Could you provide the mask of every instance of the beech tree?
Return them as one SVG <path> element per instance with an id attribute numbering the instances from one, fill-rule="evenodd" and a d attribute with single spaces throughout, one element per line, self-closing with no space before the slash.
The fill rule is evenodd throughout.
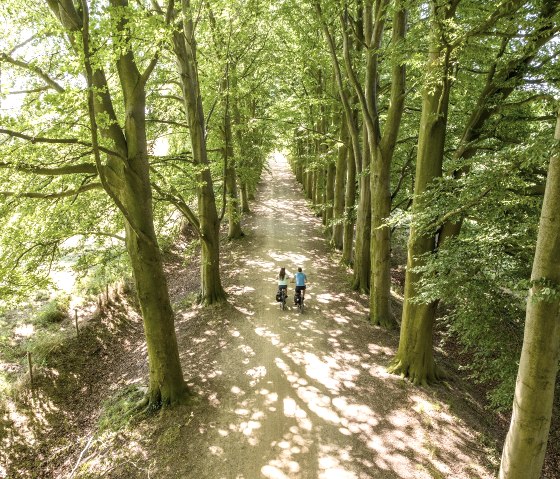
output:
<path id="1" fill-rule="evenodd" d="M 65 88 L 47 72 L 40 69 L 43 80 L 67 101 L 72 99 L 90 106 L 80 110 L 90 117 L 89 141 L 83 137 L 88 132 L 77 118 L 72 129 L 82 137 L 72 138 L 64 134 L 59 138 L 52 138 L 46 133 L 42 141 L 37 141 L 37 135 L 3 128 L 0 133 L 12 137 L 9 147 L 16 141 L 29 141 L 40 161 L 22 169 L 32 174 L 61 175 L 82 175 L 82 186 L 71 190 L 47 193 L 18 193 L 17 197 L 59 198 L 72 197 L 94 188 L 103 188 L 123 217 L 126 247 L 131 265 L 143 319 L 149 359 L 149 386 L 146 400 L 149 406 L 155 408 L 184 401 L 187 392 L 182 373 L 174 327 L 174 316 L 171 306 L 159 248 L 154 227 L 148 157 L 148 141 L 146 131 L 146 84 L 157 62 L 158 50 L 151 49 L 152 58 L 138 59 L 132 33 L 139 25 L 134 23 L 135 11 L 125 0 L 115 0 L 95 11 L 96 22 L 93 29 L 87 0 L 77 5 L 65 0 L 47 0 L 46 5 L 59 23 L 59 27 L 49 26 L 58 34 L 57 40 L 68 45 L 66 52 L 80 67 L 66 69 L 76 75 Z M 41 167 L 41 143 L 85 145 L 90 151 L 76 151 L 74 160 L 59 168 Z M 41 117 L 42 111 L 35 111 L 35 122 L 49 130 L 61 133 L 61 128 L 52 127 Z M 98 46 L 110 39 L 113 46 L 109 58 L 104 57 Z M 8 167 L 21 170 L 27 159 L 15 156 Z M 84 102 L 83 91 L 80 87 L 80 73 L 85 74 L 89 102 Z M 106 72 L 107 68 L 119 78 L 119 86 L 110 83 Z M 93 157 L 96 162 L 77 164 L 76 159 Z M 44 94 L 41 99 L 47 104 L 55 98 Z M 25 62 L 30 67 L 25 69 L 37 75 L 38 69 Z M 171 1 L 168 5 L 168 21 L 174 5 Z M 48 165 L 49 151 L 45 150 L 44 163 Z M 115 105 L 114 96 L 121 100 L 121 105 Z M 144 70 L 140 71 L 140 62 L 144 63 Z M 166 28 L 164 21 L 157 27 Z M 110 37 L 103 37 L 102 32 L 108 33 Z M 105 29 L 110 23 L 114 28 Z"/>
<path id="2" fill-rule="evenodd" d="M 410 233 L 405 290 L 405 297 L 399 350 L 390 370 L 406 375 L 416 382 L 424 383 L 438 380 L 439 371 L 433 361 L 433 328 L 439 296 L 422 293 L 423 289 L 420 285 L 426 281 L 423 273 L 431 260 L 441 254 L 446 242 L 460 230 L 460 216 L 478 200 L 471 199 L 456 210 L 447 211 L 434 221 L 434 209 L 429 206 L 437 199 L 437 184 L 443 173 L 443 155 L 446 142 L 447 122 L 453 63 L 461 68 L 461 57 L 455 50 L 470 39 L 483 35 L 497 25 L 509 25 L 517 15 L 524 15 L 525 11 L 518 12 L 524 2 L 505 2 L 488 12 L 486 18 L 478 13 L 456 32 L 441 27 L 444 23 L 435 16 L 440 40 L 432 35 L 431 61 L 428 65 L 424 98 L 423 102 L 415 180 L 415 193 L 413 207 L 413 225 Z M 502 46 L 495 49 L 495 63 L 490 65 L 486 85 L 482 89 L 478 102 L 471 105 L 463 137 L 456 152 L 455 162 L 474 157 L 478 150 L 477 139 L 484 137 L 483 126 L 488 119 L 500 109 L 499 105 L 522 81 L 526 65 L 550 36 L 552 23 L 547 20 L 543 23 L 539 22 L 527 35 L 530 40 L 524 47 L 515 50 L 507 62 L 503 57 L 508 37 L 502 37 Z M 544 19 L 549 19 L 555 8 L 545 3 L 541 13 Z M 456 179 L 469 169 L 464 164 L 455 173 Z M 461 3 L 457 2 L 446 7 L 450 15 Z M 490 188 L 482 191 L 479 199 L 489 193 Z M 434 66 L 440 73 L 432 71 L 430 65 Z M 439 58 L 434 58 L 435 52 L 439 52 Z M 435 6 L 432 12 L 436 12 L 439 7 Z M 429 189 L 433 189 L 433 194 L 428 194 Z M 427 128 L 436 128 L 433 132 Z"/>
<path id="3" fill-rule="evenodd" d="M 173 46 L 179 72 L 185 111 L 187 115 L 194 162 L 198 169 L 198 218 L 194 222 L 199 232 L 202 247 L 201 262 L 201 291 L 202 301 L 207 304 L 219 302 L 225 299 L 225 293 L 221 284 L 219 269 L 219 218 L 216 207 L 215 197 L 207 152 L 206 142 L 205 123 L 196 54 L 197 50 L 192 7 L 189 0 L 182 0 L 181 5 L 181 13 L 180 28 L 173 32 Z"/>
<path id="4" fill-rule="evenodd" d="M 555 384 L 559 370 L 560 352 L 560 110 L 559 108 L 555 134 L 555 143 L 550 162 L 539 225 L 539 229 L 527 305 L 524 338 L 516 384 L 511 422 L 503 450 L 499 474 L 500 479 L 536 479 L 540 477 L 545 455 L 552 413 Z"/>

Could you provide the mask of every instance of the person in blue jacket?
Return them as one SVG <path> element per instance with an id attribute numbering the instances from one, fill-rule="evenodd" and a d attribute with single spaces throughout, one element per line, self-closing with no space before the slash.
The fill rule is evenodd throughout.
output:
<path id="1" fill-rule="evenodd" d="M 304 299 L 307 279 L 307 276 L 302 272 L 302 268 L 298 266 L 298 270 L 296 274 L 295 272 L 294 278 L 295 282 L 295 290 L 296 296 L 300 291 L 303 300 Z M 294 303 L 296 303 L 295 297 L 294 299 Z"/>

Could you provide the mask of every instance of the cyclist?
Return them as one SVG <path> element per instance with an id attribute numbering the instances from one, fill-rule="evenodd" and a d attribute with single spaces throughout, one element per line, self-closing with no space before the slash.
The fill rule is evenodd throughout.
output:
<path id="1" fill-rule="evenodd" d="M 298 266 L 298 271 L 295 275 L 295 289 L 294 304 L 297 304 L 296 299 L 297 294 L 300 293 L 303 301 L 304 298 L 306 286 L 307 279 L 306 274 L 302 272 L 302 268 Z"/>
<path id="2" fill-rule="evenodd" d="M 281 267 L 277 278 L 278 280 L 278 297 L 282 296 L 281 295 L 281 290 L 285 290 L 285 295 L 287 298 L 287 291 L 289 275 L 286 272 L 285 267 Z"/>

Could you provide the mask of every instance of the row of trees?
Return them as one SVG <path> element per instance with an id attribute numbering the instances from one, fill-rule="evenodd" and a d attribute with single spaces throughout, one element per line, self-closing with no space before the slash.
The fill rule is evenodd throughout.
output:
<path id="1" fill-rule="evenodd" d="M 173 404 L 186 397 L 173 326 L 173 312 L 164 278 L 160 245 L 170 237 L 178 214 L 196 231 L 201 243 L 201 300 L 208 305 L 225 299 L 219 273 L 219 224 L 226 217 L 230 239 L 243 235 L 240 219 L 275 141 L 291 148 L 294 171 L 323 218 L 328 237 L 353 269 L 353 288 L 369 294 L 371 322 L 390 329 L 400 324 L 400 348 L 390 369 L 421 385 L 443 377 L 433 355 L 436 318 L 444 341 L 459 341 L 471 355 L 475 376 L 497 384 L 491 397 L 497 407 L 510 404 L 518 357 L 524 343 L 512 429 L 503 452 L 502 477 L 538 477 L 545 448 L 558 363 L 558 287 L 554 208 L 558 203 L 552 157 L 542 220 L 538 227 L 556 119 L 557 41 L 560 2 L 553 0 L 508 0 L 485 4 L 472 0 L 418 2 L 405 0 L 212 1 L 47 0 L 31 5 L 20 0 L 5 0 L 0 28 L 2 80 L 0 131 L 1 297 L 19 299 L 47 280 L 50 266 L 72 255 L 75 267 L 84 274 L 100 262 L 106 272 L 120 263 L 133 272 L 145 326 L 150 366 L 149 406 Z M 394 238 L 408 236 L 403 315 L 396 319 L 392 310 L 391 269 L 403 245 Z M 532 277 L 530 269 L 538 230 L 540 234 Z M 524 307 L 528 287 L 534 300 Z"/>
<path id="2" fill-rule="evenodd" d="M 174 316 L 166 283 L 159 242 L 176 226 L 178 211 L 201 241 L 201 301 L 208 305 L 226 299 L 220 278 L 220 222 L 227 210 L 230 238 L 240 237 L 241 206 L 248 211 L 248 199 L 256 185 L 273 140 L 268 124 L 254 119 L 266 116 L 268 79 L 261 70 L 267 51 L 262 23 L 270 20 L 255 4 L 191 4 L 190 0 L 157 2 L 47 0 L 37 4 L 9 0 L 3 10 L 1 44 L 3 107 L 0 132 L 2 219 L 2 297 L 8 307 L 48 280 L 51 267 L 61 260 L 74 257 L 74 267 L 85 276 L 99 260 L 106 271 L 114 258 L 132 270 L 144 324 L 150 366 L 147 405 L 154 408 L 183 401 L 189 395 L 183 379 L 174 328 Z M 203 61 L 197 43 L 199 36 L 205 40 Z"/>
<path id="3" fill-rule="evenodd" d="M 484 4 L 467 0 L 416 2 L 377 0 L 338 2 L 311 0 L 304 5 L 304 16 L 291 19 L 291 36 L 307 38 L 296 47 L 302 59 L 296 98 L 301 110 L 291 144 L 294 171 L 317 208 L 334 247 L 342 251 L 342 260 L 354 269 L 354 288 L 369 294 L 371 323 L 389 328 L 398 325 L 391 309 L 391 251 L 402 246 L 391 241 L 391 230 L 408 235 L 404 299 L 398 352 L 389 369 L 408 378 L 416 384 L 430 384 L 445 376 L 434 360 L 434 328 L 440 307 L 443 340 L 459 341 L 473 357 L 474 374 L 497 385 L 491 397 L 495 405 L 506 409 L 510 404 L 518 363 L 519 367 L 512 423 L 502 458 L 501 477 L 539 477 L 546 449 L 560 352 L 558 301 L 558 252 L 555 186 L 556 141 L 553 136 L 557 115 L 557 36 L 560 25 L 560 1 L 507 1 Z M 547 193 L 538 226 L 549 162 Z M 538 230 L 539 236 L 532 275 L 530 268 Z M 527 308 L 523 302 L 530 287 Z"/>

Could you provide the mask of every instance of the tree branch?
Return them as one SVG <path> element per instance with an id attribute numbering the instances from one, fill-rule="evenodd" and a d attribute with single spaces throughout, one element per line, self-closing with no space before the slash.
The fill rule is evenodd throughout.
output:
<path id="1" fill-rule="evenodd" d="M 20 192 L 0 191 L 0 196 L 7 197 L 27 198 L 51 200 L 69 197 L 76 196 L 87 191 L 98 189 L 104 189 L 101 183 L 96 182 L 88 184 L 76 189 L 52 193 L 26 192 Z"/>
<path id="2" fill-rule="evenodd" d="M 22 165 L 0 162 L 0 168 L 13 169 L 17 171 L 32 173 L 39 175 L 50 176 L 60 176 L 74 174 L 93 174 L 97 175 L 97 169 L 95 164 L 88 163 L 84 163 L 76 165 L 71 165 L 55 168 L 50 168 L 38 166 Z"/>
<path id="3" fill-rule="evenodd" d="M 86 237 L 91 236 L 102 236 L 116 239 L 120 241 L 125 242 L 126 238 L 122 236 L 110 233 L 99 231 L 78 231 L 73 233 L 75 234 L 73 235 L 78 235 Z"/>
<path id="4" fill-rule="evenodd" d="M 61 93 L 65 91 L 63 87 L 43 71 L 40 67 L 32 65 L 29 63 L 14 58 L 7 53 L 0 54 L 0 59 L 15 66 L 25 69 L 34 73 L 40 77 L 47 84 L 58 92 Z"/>
<path id="5" fill-rule="evenodd" d="M 93 145 L 91 143 L 76 139 L 77 138 L 60 138 L 38 137 L 29 135 L 11 130 L 0 128 L 0 134 L 5 134 L 12 137 L 22 139 L 28 141 L 33 144 L 38 143 L 61 144 L 77 144 L 83 146 L 92 147 Z M 113 156 L 122 157 L 121 155 L 114 151 L 101 146 L 99 146 L 99 150 L 105 153 Z"/>

